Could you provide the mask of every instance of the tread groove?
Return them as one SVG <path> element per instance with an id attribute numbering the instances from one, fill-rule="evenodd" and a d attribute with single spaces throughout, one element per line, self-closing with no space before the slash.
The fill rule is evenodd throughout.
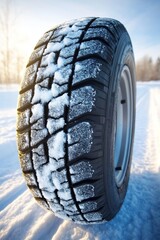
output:
<path id="1" fill-rule="evenodd" d="M 96 182 L 101 179 L 85 179 L 78 182 L 74 183 L 73 184 L 73 188 L 75 188 L 81 186 L 85 184 L 91 184 Z M 71 176 L 72 176 L 72 175 L 71 174 Z"/>
<path id="2" fill-rule="evenodd" d="M 34 176 L 37 184 L 37 186 L 39 190 L 43 200 L 45 201 L 48 207 L 49 207 L 49 206 L 44 196 L 43 195 L 42 190 L 40 188 L 36 172 L 34 168 L 33 159 L 32 161 L 32 156 L 33 154 L 31 144 L 30 146 L 31 140 L 31 131 L 32 130 L 28 131 L 29 139 L 29 148 L 31 149 L 30 154 L 31 160 L 31 164 L 34 172 Z M 34 87 L 33 89 L 31 98 L 31 102 L 32 101 L 34 94 Z M 46 46 L 48 42 L 49 42 L 53 34 L 53 31 L 50 37 L 47 42 L 46 44 L 45 42 Z M 29 119 L 31 118 L 32 114 L 31 112 L 31 108 L 30 107 Z M 37 73 L 35 75 L 34 82 L 36 81 Z M 39 61 L 38 65 L 38 69 L 39 68 L 41 61 Z M 42 54 L 43 56 L 43 54 L 45 50 L 45 49 L 44 47 Z M 30 128 L 31 130 L 31 127 L 29 123 Z"/>
<path id="3" fill-rule="evenodd" d="M 66 154 L 65 156 L 65 160 L 66 158 L 65 165 L 67 173 L 68 182 L 70 187 L 72 197 L 78 211 L 85 222 L 88 220 L 84 217 L 78 204 L 76 198 L 73 188 L 73 186 L 71 178 L 68 164 L 69 160 L 68 147 L 68 138 L 65 145 Z M 71 98 L 71 94 L 72 86 L 73 77 L 75 69 L 75 63 L 78 55 L 79 49 L 80 51 L 80 46 L 76 49 L 73 59 L 74 64 L 72 66 L 72 72 L 69 79 L 68 87 L 69 91 L 68 93 L 69 99 Z M 80 37 L 79 42 L 81 44 L 82 41 L 85 34 L 85 33 L 89 27 L 96 19 L 97 18 L 94 18 L 87 24 Z M 69 107 L 68 105 L 65 110 L 65 122 L 67 126 L 68 121 Z M 66 135 L 67 137 L 68 135 L 68 131 L 65 131 Z"/>

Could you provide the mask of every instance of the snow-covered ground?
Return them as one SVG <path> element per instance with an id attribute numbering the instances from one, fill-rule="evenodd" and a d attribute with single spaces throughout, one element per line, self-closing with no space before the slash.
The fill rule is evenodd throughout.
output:
<path id="1" fill-rule="evenodd" d="M 136 128 L 133 161 L 129 186 L 126 198 L 122 208 L 116 217 L 110 222 L 104 224 L 83 226 L 55 217 L 54 214 L 41 208 L 35 201 L 26 186 L 21 172 L 17 154 L 15 132 L 17 95 L 18 95 L 17 86 L 13 86 L 9 88 L 0 87 L 0 239 L 19 240 L 27 239 L 48 240 L 50 239 L 55 240 L 75 239 L 92 240 L 96 239 L 111 240 L 128 240 L 151 239 L 156 240 L 160 239 L 160 82 L 153 82 L 149 83 L 137 83 L 137 111 Z"/>

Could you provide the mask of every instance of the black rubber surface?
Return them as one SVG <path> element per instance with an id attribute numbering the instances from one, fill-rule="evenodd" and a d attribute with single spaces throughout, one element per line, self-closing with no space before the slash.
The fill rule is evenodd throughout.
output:
<path id="1" fill-rule="evenodd" d="M 82 224 L 103 222 L 112 218 L 118 211 L 124 199 L 126 193 L 130 169 L 132 146 L 130 152 L 128 168 L 124 182 L 120 188 L 116 187 L 113 171 L 114 134 L 115 118 L 116 92 L 119 79 L 119 74 L 123 66 L 127 65 L 131 72 L 133 84 L 133 89 L 135 89 L 135 72 L 133 52 L 129 36 L 122 24 L 116 20 L 104 18 L 86 18 L 65 23 L 45 33 L 36 46 L 29 60 L 24 79 L 21 84 L 18 105 L 17 136 L 19 154 L 22 170 L 28 186 L 36 200 L 43 206 L 51 210 L 58 216 L 71 219 Z M 134 133 L 134 125 L 133 129 L 132 140 Z M 135 94 L 133 100 L 135 103 Z"/>

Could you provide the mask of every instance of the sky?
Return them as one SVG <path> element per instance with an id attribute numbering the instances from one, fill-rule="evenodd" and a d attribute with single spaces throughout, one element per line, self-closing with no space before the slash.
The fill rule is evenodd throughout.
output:
<path id="1" fill-rule="evenodd" d="M 128 31 L 132 41 L 136 60 L 138 60 L 145 55 L 149 55 L 155 60 L 160 54 L 160 26 L 159 22 L 160 10 L 160 0 L 96 0 L 58 0 L 47 0 L 43 1 L 37 0 L 12 0 L 17 17 L 17 39 L 21 39 L 23 43 L 23 48 L 25 48 L 25 54 L 30 54 L 39 38 L 43 35 L 43 33 L 51 28 L 55 25 L 71 19 L 90 16 L 107 17 L 116 19 L 122 22 Z M 0 0 L 0 8 L 3 1 L 4 0 Z"/>

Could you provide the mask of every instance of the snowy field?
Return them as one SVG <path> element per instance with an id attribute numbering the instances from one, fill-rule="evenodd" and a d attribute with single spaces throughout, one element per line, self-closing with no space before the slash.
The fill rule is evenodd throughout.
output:
<path id="1" fill-rule="evenodd" d="M 129 186 L 125 201 L 121 210 L 115 218 L 110 222 L 98 225 L 81 225 L 75 224 L 69 221 L 65 221 L 56 217 L 50 212 L 43 209 L 36 203 L 25 184 L 21 172 L 17 155 L 15 136 L 16 110 L 17 94 L 17 86 L 13 86 L 9 88 L 0 87 L 0 239 L 15 240 L 33 239 L 40 240 L 60 240 L 73 239 L 77 240 L 81 239 L 86 240 L 108 240 L 124 240 L 141 239 L 147 240 L 149 239 L 156 240 L 160 239 L 160 82 L 137 83 L 137 109 L 136 128 L 133 161 Z"/>

